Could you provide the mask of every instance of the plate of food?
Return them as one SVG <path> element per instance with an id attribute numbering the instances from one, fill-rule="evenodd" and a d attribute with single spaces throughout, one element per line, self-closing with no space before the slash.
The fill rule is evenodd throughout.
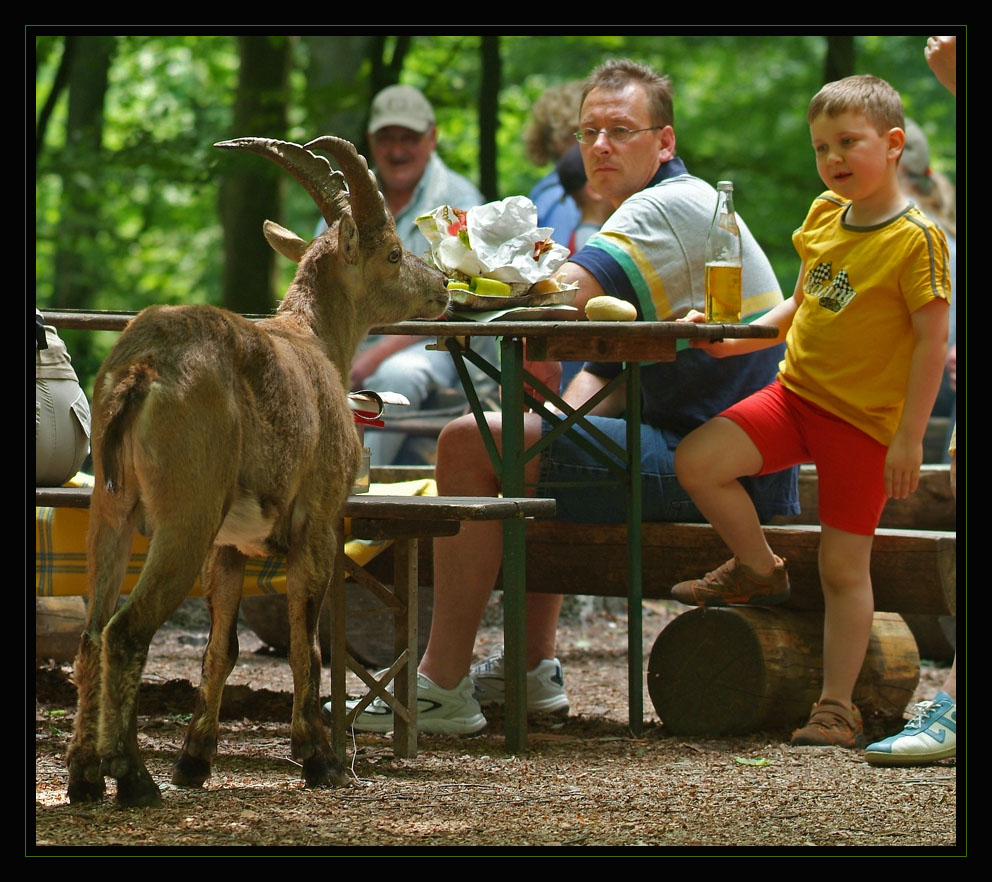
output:
<path id="1" fill-rule="evenodd" d="M 560 285 L 551 279 L 543 280 L 532 285 L 524 293 L 516 293 L 510 284 L 487 278 L 475 277 L 466 282 L 457 279 L 448 281 L 448 288 L 452 303 L 456 309 L 474 311 L 492 311 L 523 307 L 544 307 L 572 304 L 578 285 Z"/>

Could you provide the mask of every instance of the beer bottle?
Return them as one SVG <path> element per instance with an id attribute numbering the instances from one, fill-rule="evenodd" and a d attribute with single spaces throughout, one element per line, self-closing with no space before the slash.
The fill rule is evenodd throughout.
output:
<path id="1" fill-rule="evenodd" d="M 741 322 L 742 298 L 741 278 L 742 274 L 742 240 L 733 205 L 733 182 L 721 181 L 717 183 L 718 201 L 707 239 L 705 251 L 705 314 L 707 322 L 722 323 L 737 323 Z"/>

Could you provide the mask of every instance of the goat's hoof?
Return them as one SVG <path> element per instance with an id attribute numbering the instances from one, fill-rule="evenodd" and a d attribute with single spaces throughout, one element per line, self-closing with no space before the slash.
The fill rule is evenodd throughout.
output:
<path id="1" fill-rule="evenodd" d="M 350 785 L 351 779 L 345 769 L 338 763 L 329 764 L 324 758 L 315 756 L 303 761 L 302 766 L 302 772 L 305 784 L 308 789 L 341 787 Z"/>
<path id="2" fill-rule="evenodd" d="M 177 759 L 173 767 L 172 783 L 177 786 L 189 788 L 200 788 L 211 774 L 211 763 L 206 760 L 183 753 Z"/>
<path id="3" fill-rule="evenodd" d="M 117 787 L 116 802 L 121 807 L 162 807 L 162 797 L 158 787 L 145 768 L 141 768 L 117 780 Z"/>
<path id="4" fill-rule="evenodd" d="M 67 790 L 67 794 L 71 804 L 92 803 L 97 803 L 103 800 L 105 793 L 105 783 L 102 777 L 95 781 L 88 781 L 81 777 L 75 777 L 70 774 Z"/>
<path id="5" fill-rule="evenodd" d="M 67 793 L 70 803 L 93 803 L 102 801 L 105 794 L 105 784 L 99 760 L 83 762 L 77 759 L 71 759 L 68 763 L 68 780 Z"/>

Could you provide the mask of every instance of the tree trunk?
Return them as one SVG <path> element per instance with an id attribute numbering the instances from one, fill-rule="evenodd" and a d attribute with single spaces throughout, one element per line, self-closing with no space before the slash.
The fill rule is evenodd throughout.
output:
<path id="1" fill-rule="evenodd" d="M 824 83 L 831 82 L 853 75 L 855 71 L 855 48 L 853 35 L 826 35 L 827 45 L 824 73 Z"/>
<path id="2" fill-rule="evenodd" d="M 57 309 L 90 307 L 100 286 L 100 266 L 93 266 L 91 246 L 101 214 L 99 181 L 102 168 L 101 151 L 104 117 L 104 102 L 108 81 L 108 71 L 116 40 L 111 36 L 78 37 L 68 64 L 69 97 L 64 155 L 59 164 L 64 171 L 58 251 L 55 260 L 55 279 L 51 308 Z M 78 349 L 74 354 L 83 356 Z"/>
<path id="3" fill-rule="evenodd" d="M 412 38 L 408 35 L 400 35 L 395 37 L 381 36 L 373 37 L 369 46 L 369 55 L 371 63 L 371 72 L 368 101 L 365 110 L 360 141 L 356 142 L 356 146 L 363 155 L 369 156 L 369 145 L 365 136 L 368 127 L 369 113 L 372 98 L 381 90 L 398 82 L 405 58 L 410 48 Z M 387 46 L 390 39 L 395 39 L 392 52 L 387 59 Z"/>
<path id="4" fill-rule="evenodd" d="M 368 78 L 360 75 L 363 64 L 372 53 L 372 38 L 368 36 L 320 36 L 301 37 L 308 49 L 309 61 L 305 99 L 310 122 L 307 131 L 311 138 L 329 134 L 350 140 L 361 153 L 370 102 L 370 87 Z"/>
<path id="5" fill-rule="evenodd" d="M 499 94 L 501 86 L 501 65 L 499 35 L 488 36 L 484 35 L 481 39 L 481 56 L 482 72 L 479 107 L 480 151 L 479 155 L 480 173 L 480 189 L 489 201 L 497 199 L 499 192 L 497 168 L 497 134 L 498 128 Z"/>
<path id="6" fill-rule="evenodd" d="M 226 308 L 245 313 L 269 313 L 276 303 L 275 283 L 276 255 L 262 239 L 262 225 L 265 219 L 278 219 L 281 214 L 283 180 L 281 171 L 271 164 L 258 162 L 256 156 L 230 156 L 229 170 L 220 187 L 220 210 L 224 231 L 224 262 L 222 297 Z M 235 105 L 233 137 L 249 136 L 283 138 L 287 128 L 288 79 L 291 53 L 290 38 L 283 36 L 241 36 L 239 40 L 241 66 Z"/>
<path id="7" fill-rule="evenodd" d="M 50 90 L 36 121 L 36 143 L 35 148 L 36 160 L 40 157 L 43 147 L 49 121 L 60 96 L 67 87 L 69 83 L 71 63 L 78 40 L 75 36 L 68 35 L 63 38 L 63 51 L 61 60 Z M 37 58 L 36 60 L 36 81 L 37 79 Z"/>

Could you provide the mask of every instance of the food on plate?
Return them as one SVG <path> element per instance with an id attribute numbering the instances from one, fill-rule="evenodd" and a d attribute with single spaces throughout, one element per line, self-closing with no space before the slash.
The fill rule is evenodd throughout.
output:
<path id="1" fill-rule="evenodd" d="M 472 276 L 470 288 L 477 294 L 484 296 L 495 296 L 506 297 L 510 296 L 512 290 L 510 285 L 500 281 L 484 277 Z"/>
<path id="2" fill-rule="evenodd" d="M 559 292 L 561 288 L 556 280 L 552 278 L 548 278 L 540 281 L 531 286 L 528 293 L 532 295 L 544 295 Z"/>
<path id="3" fill-rule="evenodd" d="M 469 290 L 470 288 L 468 283 L 459 281 L 454 279 L 449 279 L 447 282 L 447 290 Z"/>
<path id="4" fill-rule="evenodd" d="M 609 295 L 601 295 L 590 299 L 585 306 L 585 314 L 587 319 L 591 321 L 635 321 L 637 317 L 636 307 L 629 302 Z"/>

